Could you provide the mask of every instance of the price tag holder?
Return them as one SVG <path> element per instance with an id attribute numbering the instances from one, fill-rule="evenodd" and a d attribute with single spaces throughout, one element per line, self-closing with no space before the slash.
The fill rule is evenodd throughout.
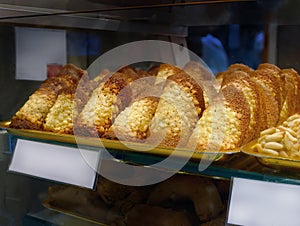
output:
<path id="1" fill-rule="evenodd" d="M 94 169 L 97 169 L 99 157 L 99 152 L 95 151 L 81 149 L 50 144 L 26 140 L 18 139 L 15 148 L 11 163 L 8 170 L 33 176 L 75 185 L 93 189 L 96 177 L 96 173 Z"/>
<path id="2" fill-rule="evenodd" d="M 278 183 L 245 179 L 237 178 L 233 178 L 231 188 L 231 192 L 227 220 L 228 225 L 254 226 L 280 226 L 284 225 L 291 226 L 300 226 L 300 185 L 295 185 Z"/>

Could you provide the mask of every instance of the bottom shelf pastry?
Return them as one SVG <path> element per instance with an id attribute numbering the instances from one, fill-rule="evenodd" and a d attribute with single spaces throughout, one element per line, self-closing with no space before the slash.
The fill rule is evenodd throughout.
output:
<path id="1" fill-rule="evenodd" d="M 67 185 L 59 185 L 48 188 L 49 198 L 44 202 L 44 206 L 82 219 L 99 222 L 100 225 L 124 226 L 148 225 L 163 226 L 171 225 L 174 226 L 190 226 L 213 225 L 220 226 L 225 224 L 226 214 L 226 205 L 229 192 L 229 181 L 218 180 L 189 175 L 182 175 L 178 174 L 162 182 L 154 185 L 139 187 L 121 185 L 110 181 L 104 178 L 100 178 L 97 187 L 96 191 L 86 189 Z"/>

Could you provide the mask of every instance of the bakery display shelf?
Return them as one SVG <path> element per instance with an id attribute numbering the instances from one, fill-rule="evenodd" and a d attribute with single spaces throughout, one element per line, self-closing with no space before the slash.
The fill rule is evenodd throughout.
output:
<path id="1" fill-rule="evenodd" d="M 179 173 L 197 175 L 204 175 L 212 178 L 229 179 L 235 177 L 278 182 L 292 184 L 300 184 L 300 171 L 293 171 L 287 168 L 278 168 L 270 167 L 266 164 L 261 164 L 260 158 L 255 156 L 241 152 L 239 153 L 213 155 L 215 161 L 210 161 L 208 167 L 203 170 L 199 171 L 199 164 L 205 159 L 197 158 L 191 158 L 182 168 Z M 131 150 L 119 149 L 111 147 L 108 149 L 110 153 L 115 159 L 109 161 L 118 161 L 130 164 L 149 166 L 148 167 L 165 159 L 166 155 L 161 153 L 130 151 Z M 17 139 L 24 139 L 71 147 L 77 147 L 77 143 L 70 143 L 54 140 L 45 140 L 32 137 L 26 137 L 11 133 L 12 130 L 8 130 L 10 135 L 11 150 L 13 150 Z M 84 149 L 99 151 L 99 147 L 88 145 L 80 145 L 80 148 L 86 148 Z M 208 154 L 204 154 L 207 158 L 212 158 Z"/>
<path id="2" fill-rule="evenodd" d="M 56 143 L 69 146 L 84 148 L 95 150 L 99 150 L 99 148 L 106 148 L 110 150 L 114 150 L 122 152 L 140 152 L 152 155 L 164 156 L 165 157 L 170 155 L 170 154 L 185 158 L 189 157 L 193 160 L 200 160 L 206 158 L 210 160 L 217 161 L 226 160 L 230 154 L 239 152 L 239 149 L 232 150 L 225 152 L 207 152 L 202 150 L 198 150 L 191 152 L 191 150 L 183 148 L 176 148 L 176 154 L 173 148 L 151 146 L 151 145 L 140 143 L 114 140 L 99 138 L 87 137 L 83 137 L 66 134 L 61 134 L 50 132 L 33 130 L 23 129 L 17 129 L 9 128 L 10 121 L 6 122 L 0 122 L 0 128 L 3 128 L 7 130 L 9 134 L 22 138 L 30 139 L 36 141 Z"/>

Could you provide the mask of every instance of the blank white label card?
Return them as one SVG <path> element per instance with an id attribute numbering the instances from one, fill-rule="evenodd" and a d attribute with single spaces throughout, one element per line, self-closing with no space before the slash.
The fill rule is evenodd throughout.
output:
<path id="1" fill-rule="evenodd" d="M 20 139 L 18 139 L 16 145 L 11 163 L 9 169 L 11 171 L 17 172 L 34 176 L 47 179 L 61 182 L 80 186 L 89 188 L 93 188 L 96 177 L 96 173 L 94 169 L 97 169 L 99 158 L 99 152 L 94 151 L 62 146 Z"/>
<path id="2" fill-rule="evenodd" d="M 255 226 L 300 226 L 300 185 L 295 185 L 278 183 L 245 179 L 237 178 L 233 178 L 232 183 L 227 222 L 230 225 Z"/>

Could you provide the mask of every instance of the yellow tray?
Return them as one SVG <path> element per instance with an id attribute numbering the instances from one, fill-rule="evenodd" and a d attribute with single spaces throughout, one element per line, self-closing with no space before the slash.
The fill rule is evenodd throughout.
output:
<path id="1" fill-rule="evenodd" d="M 168 156 L 174 152 L 174 148 L 162 147 L 156 147 L 146 144 L 142 143 L 122 141 L 106 139 L 102 138 L 82 137 L 66 134 L 61 134 L 50 132 L 34 130 L 24 129 L 15 129 L 9 127 L 10 121 L 0 122 L 0 128 L 6 129 L 10 134 L 26 138 L 30 138 L 36 140 L 62 142 L 60 143 L 83 145 L 94 147 L 104 147 L 108 149 L 136 152 L 146 154 L 158 155 L 163 156 Z M 185 158 L 189 156 L 191 160 L 198 160 L 205 159 L 217 161 L 224 160 L 228 159 L 229 155 L 235 153 L 240 152 L 240 149 L 238 148 L 234 150 L 219 152 L 208 152 L 204 150 L 196 150 L 191 154 L 191 149 L 180 148 L 176 148 L 176 156 Z"/>
<path id="2" fill-rule="evenodd" d="M 258 139 L 256 139 L 251 142 L 241 147 L 241 152 L 250 155 L 255 156 L 256 158 L 261 164 L 270 168 L 281 170 L 294 170 L 299 171 L 300 169 L 300 160 L 291 159 L 282 157 L 272 156 L 262 153 L 257 152 L 255 147 L 256 143 L 257 145 Z"/>

